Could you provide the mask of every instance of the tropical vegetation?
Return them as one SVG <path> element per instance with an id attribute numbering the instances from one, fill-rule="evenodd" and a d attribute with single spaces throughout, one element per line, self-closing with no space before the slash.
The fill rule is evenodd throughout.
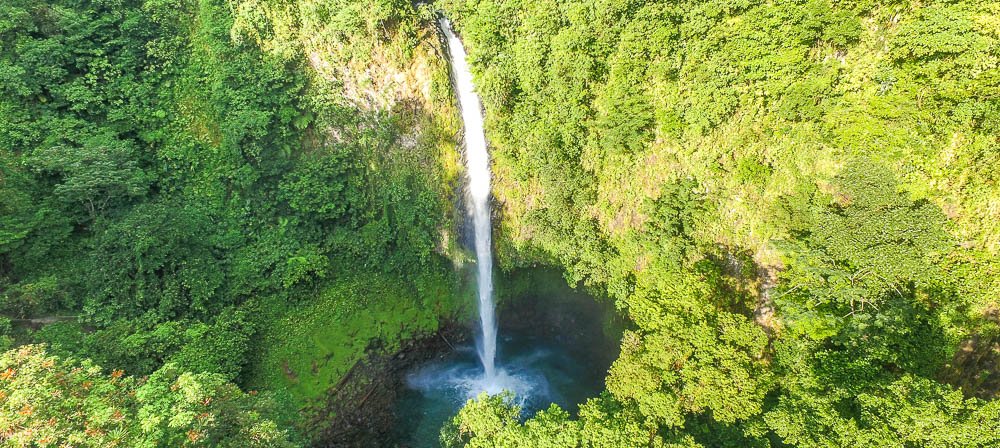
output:
<path id="1" fill-rule="evenodd" d="M 472 399 L 441 430 L 442 446 L 497 447 L 984 447 L 1000 445 L 1000 5 L 988 0 L 925 1 L 447 0 L 419 4 L 398 0 L 5 0 L 0 12 L 0 350 L 0 446 L 300 446 L 324 443 L 315 423 L 329 415 L 329 392 L 366 358 L 396 354 L 405 343 L 467 319 L 471 303 L 463 269 L 469 258 L 459 245 L 460 126 L 436 19 L 447 15 L 462 37 L 483 103 L 494 173 L 495 231 L 499 268 L 508 273 L 542 264 L 562 271 L 566 282 L 614 305 L 628 323 L 602 393 L 575 409 L 550 408 L 527 416 L 507 394 Z"/>

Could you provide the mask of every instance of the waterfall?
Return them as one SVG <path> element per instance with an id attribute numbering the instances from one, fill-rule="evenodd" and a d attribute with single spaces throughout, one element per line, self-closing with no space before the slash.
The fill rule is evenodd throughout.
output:
<path id="1" fill-rule="evenodd" d="M 464 126 L 465 155 L 474 228 L 475 249 L 477 268 L 477 289 L 480 333 L 477 339 L 478 354 L 484 370 L 485 384 L 490 384 L 497 375 L 496 366 L 497 323 L 495 317 L 495 307 L 492 295 L 492 254 L 491 247 L 490 182 L 491 177 L 488 152 L 484 133 L 481 103 L 475 91 L 462 42 L 454 33 L 447 19 L 441 18 L 440 23 L 446 37 L 454 76 L 454 81 Z"/>

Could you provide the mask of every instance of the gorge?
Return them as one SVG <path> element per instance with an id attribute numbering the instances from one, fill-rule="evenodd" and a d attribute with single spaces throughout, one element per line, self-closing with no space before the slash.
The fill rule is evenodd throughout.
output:
<path id="1" fill-rule="evenodd" d="M 814 448 L 1000 447 L 1000 8 L 996 1 L 680 0 L 7 0 L 0 2 L 0 446 L 295 448 L 305 447 Z"/>

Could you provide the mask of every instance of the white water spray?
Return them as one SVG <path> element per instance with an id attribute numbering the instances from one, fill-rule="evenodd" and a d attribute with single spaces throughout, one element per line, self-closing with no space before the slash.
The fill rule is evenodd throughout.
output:
<path id="1" fill-rule="evenodd" d="M 440 23 L 447 40 L 464 127 L 464 140 L 466 151 L 466 166 L 473 217 L 476 259 L 478 270 L 477 284 L 481 334 L 477 341 L 478 354 L 484 370 L 483 387 L 487 392 L 498 392 L 499 384 L 504 382 L 498 375 L 495 365 L 496 361 L 497 327 L 492 292 L 492 266 L 490 200 L 490 172 L 489 157 L 484 133 L 480 99 L 475 91 L 462 42 L 454 33 L 449 22 L 442 18 Z"/>

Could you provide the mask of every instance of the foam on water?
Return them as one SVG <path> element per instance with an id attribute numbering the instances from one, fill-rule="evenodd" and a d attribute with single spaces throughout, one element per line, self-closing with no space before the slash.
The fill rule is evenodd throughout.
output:
<path id="1" fill-rule="evenodd" d="M 549 403 L 553 398 L 547 379 L 537 363 L 544 361 L 548 353 L 544 350 L 536 350 L 531 353 L 513 358 L 508 365 L 498 366 L 491 377 L 486 377 L 481 367 L 474 363 L 460 362 L 452 360 L 429 364 L 407 375 L 406 380 L 407 387 L 425 394 L 445 397 L 453 402 L 462 403 L 483 393 L 495 395 L 505 391 L 510 392 L 515 403 L 524 407 L 530 402 Z"/>

